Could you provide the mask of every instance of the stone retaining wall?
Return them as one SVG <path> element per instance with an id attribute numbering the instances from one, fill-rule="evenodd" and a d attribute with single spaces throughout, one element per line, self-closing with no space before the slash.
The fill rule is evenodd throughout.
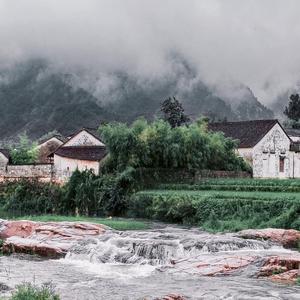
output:
<path id="1" fill-rule="evenodd" d="M 9 180 L 7 181 L 14 180 L 18 180 L 23 178 L 38 179 L 42 181 L 49 182 L 54 178 L 53 164 L 29 164 L 25 165 L 8 165 L 5 167 L 0 168 L 0 182 L 2 181 Z"/>
<path id="2" fill-rule="evenodd" d="M 159 183 L 195 183 L 200 180 L 204 178 L 251 178 L 252 174 L 248 172 L 238 171 L 228 171 L 206 170 L 198 170 L 192 169 L 194 170 L 178 169 L 156 169 L 147 168 L 143 169 L 139 169 L 137 172 L 137 176 L 140 181 L 143 185 L 147 186 Z"/>

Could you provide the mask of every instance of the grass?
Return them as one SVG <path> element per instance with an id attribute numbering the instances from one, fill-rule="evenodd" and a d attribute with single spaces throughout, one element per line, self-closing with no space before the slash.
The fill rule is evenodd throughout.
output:
<path id="1" fill-rule="evenodd" d="M 150 227 L 146 222 L 134 220 L 135 219 L 116 218 L 108 219 L 110 218 L 87 217 L 60 216 L 58 215 L 41 215 L 39 216 L 25 216 L 14 218 L 12 219 L 21 220 L 29 220 L 43 222 L 47 222 L 51 221 L 60 222 L 66 221 L 71 222 L 86 222 L 102 224 L 110 227 L 114 229 L 123 231 L 128 230 L 144 230 Z"/>
<path id="2" fill-rule="evenodd" d="M 20 285 L 18 285 L 16 290 L 9 299 L 10 300 L 58 300 L 61 298 L 56 293 L 53 288 L 52 285 L 46 284 L 39 286 L 29 283 L 24 283 Z"/>

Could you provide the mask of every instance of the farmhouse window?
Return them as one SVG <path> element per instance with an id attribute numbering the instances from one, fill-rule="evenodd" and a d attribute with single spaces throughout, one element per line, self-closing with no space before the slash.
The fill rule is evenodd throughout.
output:
<path id="1" fill-rule="evenodd" d="M 279 166 L 279 172 L 282 172 L 283 174 L 284 170 L 284 157 L 281 157 L 280 155 Z"/>

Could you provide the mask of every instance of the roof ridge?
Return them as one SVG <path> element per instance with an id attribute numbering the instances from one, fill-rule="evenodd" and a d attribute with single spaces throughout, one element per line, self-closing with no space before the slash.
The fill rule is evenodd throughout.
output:
<path id="1" fill-rule="evenodd" d="M 259 119 L 255 120 L 251 120 L 237 121 L 228 121 L 212 122 L 208 124 L 235 124 L 242 123 L 259 122 L 279 122 L 278 119 Z"/>

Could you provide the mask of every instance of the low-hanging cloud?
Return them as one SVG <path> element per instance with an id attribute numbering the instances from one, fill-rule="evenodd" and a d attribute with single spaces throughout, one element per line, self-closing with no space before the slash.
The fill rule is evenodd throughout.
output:
<path id="1" fill-rule="evenodd" d="M 252 88 L 261 101 L 268 104 L 278 94 L 297 83 L 300 78 L 300 23 L 299 18 L 300 0 L 250 0 L 246 1 L 236 0 L 58 0 L 0 0 L 0 66 L 6 66 L 17 61 L 37 57 L 43 57 L 52 61 L 55 65 L 72 68 L 77 66 L 96 73 L 111 72 L 121 70 L 154 78 L 172 71 L 168 58 L 173 53 L 179 53 L 194 67 L 202 78 L 211 83 L 224 80 L 238 81 Z M 108 77 L 107 86 L 113 85 Z"/>

